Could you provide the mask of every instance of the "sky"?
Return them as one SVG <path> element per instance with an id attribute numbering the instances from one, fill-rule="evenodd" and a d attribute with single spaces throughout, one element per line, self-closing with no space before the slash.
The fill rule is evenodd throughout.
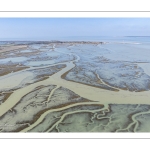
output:
<path id="1" fill-rule="evenodd" d="M 0 18 L 0 40 L 8 39 L 9 40 L 13 39 L 22 40 L 54 40 L 58 38 L 59 37 L 64 37 L 85 36 L 150 36 L 150 18 Z"/>

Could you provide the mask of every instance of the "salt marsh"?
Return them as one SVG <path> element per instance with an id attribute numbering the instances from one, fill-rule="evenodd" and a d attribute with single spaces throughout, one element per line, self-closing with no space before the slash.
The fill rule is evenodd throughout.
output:
<path id="1" fill-rule="evenodd" d="M 118 42 L 81 42 L 69 41 L 61 42 L 57 41 L 38 44 L 34 43 L 27 43 L 21 46 L 14 43 L 13 47 L 10 43 L 5 43 L 0 51 L 0 84 L 0 131 L 3 132 L 149 132 L 148 122 L 144 118 L 148 119 L 150 115 L 150 56 L 149 43 L 142 44 L 139 42 L 126 42 L 122 43 Z"/>

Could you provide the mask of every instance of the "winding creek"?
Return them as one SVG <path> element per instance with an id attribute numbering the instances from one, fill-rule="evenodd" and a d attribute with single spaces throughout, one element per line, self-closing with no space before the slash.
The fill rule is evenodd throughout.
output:
<path id="1" fill-rule="evenodd" d="M 37 87 L 42 85 L 46 86 L 51 85 L 56 85 L 56 87 L 51 93 L 48 98 L 49 102 L 50 98 L 55 90 L 61 86 L 70 90 L 82 97 L 90 100 L 94 102 L 90 102 L 78 103 L 66 106 L 62 108 L 52 109 L 47 111 L 42 114 L 38 120 L 28 127 L 22 130 L 21 132 L 26 132 L 30 130 L 40 123 L 45 117 L 48 113 L 59 111 L 76 106 L 83 105 L 99 104 L 103 104 L 104 108 L 96 110 L 91 111 L 89 110 L 83 110 L 65 113 L 58 122 L 57 122 L 49 129 L 46 131 L 48 132 L 50 131 L 60 123 L 66 115 L 81 112 L 90 112 L 94 113 L 98 111 L 102 111 L 103 110 L 108 109 L 108 104 L 146 104 L 150 105 L 150 91 L 138 92 L 132 92 L 119 89 L 118 90 L 120 91 L 116 92 L 90 86 L 79 83 L 68 81 L 64 79 L 61 78 L 61 76 L 70 70 L 75 67 L 75 62 L 79 62 L 80 58 L 79 56 L 73 53 L 67 53 L 67 54 L 75 56 L 76 59 L 71 61 L 53 64 L 52 64 L 45 66 L 35 67 L 31 67 L 21 71 L 16 72 L 0 77 L 1 84 L 6 84 L 5 80 L 9 81 L 13 81 L 12 83 L 14 86 L 13 82 L 15 82 L 15 78 L 20 76 L 20 78 L 16 83 L 17 86 L 26 76 L 32 76 L 32 73 L 27 72 L 33 69 L 44 68 L 57 65 L 60 64 L 64 64 L 67 66 L 66 67 L 49 77 L 48 79 L 34 83 L 19 89 L 13 91 L 13 92 L 8 98 L 5 102 L 0 105 L 0 116 L 4 115 L 4 114 L 16 105 L 24 95 L 28 94 L 29 92 L 33 90 Z M 136 124 L 135 131 L 136 131 L 137 126 L 138 122 L 135 119 L 138 115 L 150 113 L 150 111 L 146 111 L 148 112 L 144 112 L 138 113 L 132 116 L 133 122 L 125 129 L 119 129 L 122 130 L 127 130 L 134 124 Z M 105 84 L 99 76 L 97 77 Z M 53 45 L 54 50 L 57 49 Z M 60 51 L 56 50 L 57 52 L 61 53 Z"/>

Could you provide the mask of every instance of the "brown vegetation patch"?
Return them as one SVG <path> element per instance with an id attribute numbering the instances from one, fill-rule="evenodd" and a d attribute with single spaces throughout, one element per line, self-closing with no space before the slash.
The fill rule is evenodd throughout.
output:
<path id="1" fill-rule="evenodd" d="M 45 108 L 47 109 L 42 110 L 35 115 L 34 116 L 32 121 L 26 122 L 21 122 L 18 124 L 26 124 L 27 123 L 32 124 L 38 120 L 42 114 L 49 110 L 54 109 L 62 108 L 76 103 L 87 102 L 92 102 L 90 100 L 84 99 L 82 101 L 78 102 L 71 102 L 64 104 L 58 105 L 60 106 L 54 106 L 50 108 Z M 24 129 L 26 129 L 24 128 L 29 126 L 27 125 L 23 127 L 21 127 L 13 131 L 10 132 L 18 132 Z"/>
<path id="2" fill-rule="evenodd" d="M 25 69 L 30 68 L 22 65 L 16 64 L 0 64 L 0 76 L 3 76 L 10 73 L 19 71 Z"/>

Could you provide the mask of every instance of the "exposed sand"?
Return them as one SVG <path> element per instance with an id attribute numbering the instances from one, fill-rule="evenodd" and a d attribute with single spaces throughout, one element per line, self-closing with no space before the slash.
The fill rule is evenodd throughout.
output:
<path id="1" fill-rule="evenodd" d="M 82 97 L 86 98 L 91 100 L 100 102 L 102 104 L 150 104 L 150 100 L 149 99 L 150 95 L 150 91 L 138 92 L 132 92 L 120 90 L 119 92 L 115 92 L 106 90 L 100 89 L 85 85 L 69 81 L 67 81 L 61 78 L 62 73 L 63 74 L 74 67 L 75 66 L 73 62 L 68 62 L 70 63 L 65 63 L 67 67 L 64 68 L 60 71 L 53 75 L 49 78 L 43 81 L 38 82 L 25 87 L 17 90 L 12 94 L 10 96 L 1 106 L 0 104 L 0 111 L 1 109 L 0 116 L 1 116 L 7 112 L 10 109 L 17 103 L 18 103 L 21 98 L 25 95 L 31 91 L 36 87 L 42 85 L 46 85 L 44 86 L 51 84 L 55 85 L 62 86 L 69 89 Z M 13 102 L 12 100 L 13 98 Z"/>
<path id="2" fill-rule="evenodd" d="M 37 87 L 52 85 L 57 85 L 56 89 L 61 86 L 70 90 L 84 98 L 89 100 L 92 101 L 91 104 L 101 104 L 105 106 L 104 109 L 108 108 L 108 104 L 145 104 L 150 105 L 150 91 L 137 92 L 133 92 L 127 91 L 117 88 L 118 92 L 110 91 L 111 90 L 106 90 L 92 86 L 87 86 L 89 85 L 70 81 L 63 79 L 67 72 L 68 72 L 75 67 L 75 62 L 78 62 L 80 59 L 79 55 L 67 53 L 70 55 L 74 55 L 76 59 L 71 61 L 59 63 L 58 64 L 62 64 L 66 65 L 66 67 L 54 74 L 49 76 L 49 77 L 44 78 L 44 80 L 36 82 L 16 90 L 14 90 L 12 94 L 8 96 L 6 100 L 0 106 L 0 116 L 2 116 L 16 105 L 20 100 L 23 96 L 29 93 L 35 89 Z M 24 79 L 28 79 L 30 81 L 31 77 L 33 77 L 33 73 L 26 71 L 28 70 L 35 69 L 34 67 L 30 67 L 30 68 L 23 70 L 25 71 L 20 71 L 10 74 L 12 73 L 0 77 L 1 81 L 1 85 L 5 85 L 6 86 L 1 86 L 0 90 L 6 89 L 9 88 L 14 88 L 14 87 L 19 85 Z M 42 114 L 39 115 L 39 119 L 29 127 L 21 131 L 25 132 L 31 129 L 41 122 L 48 113 L 62 110 L 66 108 L 69 108 L 71 106 L 67 106 L 63 108 L 57 108 L 53 110 L 48 110 Z M 12 46 L 0 51 L 0 52 L 9 51 L 27 47 L 28 46 Z M 100 82 L 107 85 L 107 83 L 104 83 L 102 79 L 97 75 L 98 78 Z M 77 111 L 73 112 L 69 112 L 65 115 L 81 112 L 81 111 Z M 133 125 L 136 122 L 135 117 L 139 115 L 137 114 L 132 117 L 134 121 Z M 150 71 L 149 69 L 145 69 L 144 71 L 149 75 Z M 44 66 L 39 66 L 41 67 L 36 67 L 36 69 L 40 68 L 47 68 Z M 48 99 L 49 102 L 51 97 L 53 93 L 53 90 Z M 49 65 L 49 66 L 53 66 L 58 65 L 56 64 L 58 63 L 54 64 Z M 52 130 L 54 126 L 52 126 L 48 131 Z M 76 106 L 81 104 L 73 104 L 73 106 Z M 82 103 L 85 104 L 90 105 L 90 103 L 86 102 L 87 103 Z M 61 120 L 60 121 L 66 116 L 64 115 L 63 115 Z M 54 50 L 55 49 L 55 45 L 53 45 Z M 62 53 L 64 52 L 56 51 Z M 84 111 L 83 112 L 87 112 L 89 112 L 88 111 Z M 90 112 L 95 112 L 93 111 L 89 111 Z M 128 126 L 132 126 L 132 124 Z M 109 86 L 112 87 L 113 89 L 113 86 Z M 146 114 L 150 112 L 145 113 Z"/>

